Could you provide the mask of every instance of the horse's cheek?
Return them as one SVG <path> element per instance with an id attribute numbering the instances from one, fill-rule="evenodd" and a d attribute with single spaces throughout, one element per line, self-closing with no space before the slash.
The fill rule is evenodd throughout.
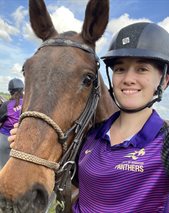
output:
<path id="1" fill-rule="evenodd" d="M 51 194 L 54 188 L 55 182 L 55 176 L 54 171 L 50 170 L 52 169 L 43 168 L 42 174 L 44 175 L 43 183 L 42 183 L 45 187 L 48 192 L 48 194 Z"/>

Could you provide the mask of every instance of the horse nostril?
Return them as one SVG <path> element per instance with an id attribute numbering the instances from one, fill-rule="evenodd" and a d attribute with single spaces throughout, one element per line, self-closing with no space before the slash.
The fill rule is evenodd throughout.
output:
<path id="1" fill-rule="evenodd" d="M 43 213 L 43 210 L 47 207 L 48 203 L 48 194 L 46 190 L 42 187 L 37 187 L 33 189 L 32 192 L 32 198 L 31 196 L 32 202 L 32 206 L 41 212 L 42 211 Z"/>

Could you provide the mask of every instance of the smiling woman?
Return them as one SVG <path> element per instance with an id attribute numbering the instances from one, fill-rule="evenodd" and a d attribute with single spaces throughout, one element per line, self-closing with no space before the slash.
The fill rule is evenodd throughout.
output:
<path id="1" fill-rule="evenodd" d="M 152 99 L 152 94 L 154 94 L 154 91 L 158 86 L 160 82 L 160 79 L 162 75 L 162 72 L 164 65 L 163 63 L 158 66 L 159 62 L 158 63 L 154 60 L 148 60 L 137 58 L 131 58 L 125 57 L 127 58 L 118 59 L 114 62 L 113 71 L 113 78 L 114 94 L 116 98 L 116 100 L 121 108 L 136 109 L 140 107 L 141 106 L 146 106 L 148 102 Z"/>
<path id="2" fill-rule="evenodd" d="M 86 213 L 105 212 L 121 212 L 125 213 L 132 212 L 138 212 L 140 213 L 161 211 L 168 212 L 168 206 L 169 186 L 168 177 L 161 157 L 161 153 L 164 142 L 169 141 L 169 127 L 166 123 L 151 106 L 161 100 L 163 92 L 167 87 L 169 80 L 169 74 L 168 70 L 169 60 L 169 34 L 163 28 L 151 23 L 137 23 L 126 27 L 120 30 L 113 39 L 108 52 L 103 58 L 107 68 L 107 74 L 109 66 L 113 70 L 112 85 L 109 76 L 110 90 L 111 96 L 120 110 L 114 114 L 100 125 L 89 132 L 79 156 L 78 164 L 79 168 L 77 180 L 79 184 L 79 198 L 72 209 L 77 213 L 82 212 Z M 166 145 L 164 149 L 168 152 L 169 148 Z M 163 45 L 159 38 L 163 38 Z"/>

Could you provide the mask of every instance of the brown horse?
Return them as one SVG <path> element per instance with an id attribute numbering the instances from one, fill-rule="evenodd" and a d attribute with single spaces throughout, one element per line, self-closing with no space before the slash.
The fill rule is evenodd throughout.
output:
<path id="1" fill-rule="evenodd" d="M 76 134 L 77 129 L 81 129 L 81 124 L 78 124 L 79 118 L 83 115 L 83 121 L 88 114 L 83 114 L 86 109 L 95 107 L 88 102 L 93 103 L 93 98 L 99 94 L 91 95 L 100 85 L 100 95 L 101 95 L 97 109 L 96 118 L 97 122 L 102 121 L 115 111 L 115 107 L 101 78 L 100 74 L 97 75 L 98 62 L 94 51 L 95 47 L 95 43 L 103 34 L 108 21 L 109 5 L 109 0 L 90 0 L 87 5 L 84 23 L 80 34 L 72 32 L 66 32 L 59 35 L 54 27 L 43 0 L 29 0 L 29 6 L 30 20 L 32 28 L 37 36 L 43 40 L 43 44 L 33 56 L 25 62 L 24 66 L 25 86 L 25 94 L 23 108 L 23 114 L 15 142 L 13 146 L 14 153 L 0 173 L 0 212 L 7 212 L 35 213 L 44 212 L 47 206 L 49 197 L 54 188 L 55 182 L 55 173 L 53 168 L 61 165 L 55 162 L 60 162 L 63 155 L 67 147 L 60 143 L 60 139 L 65 139 L 69 148 Z M 69 133 L 66 138 L 64 132 Z M 89 127 L 89 121 L 85 124 Z M 29 157 L 34 159 L 32 163 Z M 36 162 L 40 159 L 40 163 Z M 87 127 L 83 129 L 86 131 Z"/>

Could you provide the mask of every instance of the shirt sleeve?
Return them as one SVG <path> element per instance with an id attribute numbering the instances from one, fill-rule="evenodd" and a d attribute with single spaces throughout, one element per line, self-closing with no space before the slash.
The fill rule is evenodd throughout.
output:
<path id="1" fill-rule="evenodd" d="M 6 120 L 7 114 L 7 106 L 8 102 L 6 102 L 2 103 L 2 105 L 0 107 L 0 123 L 4 122 L 5 118 Z"/>

